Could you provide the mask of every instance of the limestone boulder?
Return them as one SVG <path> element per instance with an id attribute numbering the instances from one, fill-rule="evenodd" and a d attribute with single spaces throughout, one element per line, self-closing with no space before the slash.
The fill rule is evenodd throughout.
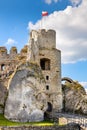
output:
<path id="1" fill-rule="evenodd" d="M 37 64 L 31 63 L 27 63 L 29 62 L 22 64 L 18 67 L 17 68 L 16 72 L 15 72 L 10 80 L 9 87 L 9 92 L 7 100 L 5 106 L 5 112 L 4 114 L 6 118 L 12 120 L 12 121 L 25 122 L 40 121 L 44 120 L 44 112 L 46 111 L 47 107 L 46 97 L 45 90 L 45 82 L 44 78 L 40 69 Z"/>
<path id="2" fill-rule="evenodd" d="M 64 98 L 63 102 L 64 100 L 63 104 L 65 111 L 68 111 L 69 113 L 69 111 L 80 114 L 86 114 L 87 116 L 87 95 L 84 88 L 77 82 L 72 83 L 66 82 L 63 86 L 63 98 L 64 96 L 63 100 Z"/>

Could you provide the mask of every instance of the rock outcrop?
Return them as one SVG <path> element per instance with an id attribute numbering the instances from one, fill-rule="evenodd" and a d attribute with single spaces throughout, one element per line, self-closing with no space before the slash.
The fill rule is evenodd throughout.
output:
<path id="1" fill-rule="evenodd" d="M 22 64 L 18 67 L 17 68 L 16 72 L 15 72 L 10 80 L 9 88 L 9 92 L 5 107 L 5 117 L 13 121 L 27 122 L 42 121 L 44 118 L 44 112 L 46 111 L 47 107 L 46 97 L 45 90 L 45 82 L 44 78 L 40 69 L 37 64 L 27 62 L 27 63 Z"/>
<path id="2" fill-rule="evenodd" d="M 69 83 L 70 82 L 65 82 L 65 84 L 61 86 L 63 86 L 63 91 L 64 103 L 63 101 L 64 109 L 65 111 L 70 112 L 68 111 L 74 112 L 80 114 L 87 114 L 87 96 L 85 91 L 83 87 L 77 82 Z"/>
<path id="3" fill-rule="evenodd" d="M 3 86 L 0 82 L 0 113 L 3 113 L 4 109 L 5 102 L 7 95 L 7 90 L 5 86 Z"/>

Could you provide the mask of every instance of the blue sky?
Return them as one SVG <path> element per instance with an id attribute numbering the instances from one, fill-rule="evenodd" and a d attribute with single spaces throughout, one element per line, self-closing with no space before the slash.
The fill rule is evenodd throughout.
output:
<path id="1" fill-rule="evenodd" d="M 13 46 L 17 46 L 18 50 L 18 51 L 26 44 L 27 44 L 29 38 L 29 34 L 30 30 L 34 29 L 38 29 L 41 28 L 40 25 L 41 21 L 43 23 L 42 28 L 51 29 L 57 30 L 56 31 L 56 36 L 57 48 L 61 50 L 62 58 L 62 77 L 67 76 L 82 83 L 83 85 L 87 87 L 87 68 L 86 70 L 87 64 L 87 14 L 86 16 L 87 10 L 87 0 L 0 0 L 0 46 L 5 46 L 9 49 Z M 48 11 L 49 15 L 45 18 L 42 18 L 41 13 L 43 11 Z"/>
<path id="2" fill-rule="evenodd" d="M 29 30 L 27 30 L 28 22 L 31 21 L 34 23 L 38 21 L 40 18 L 41 20 L 41 13 L 43 10 L 47 10 L 49 13 L 49 14 L 56 10 L 62 9 L 66 8 L 67 4 L 69 4 L 69 1 L 65 0 L 64 0 L 60 2 L 54 3 L 56 2 L 52 2 L 52 4 L 46 4 L 44 0 L 38 0 L 40 1 L 36 0 L 0 0 L 0 46 L 4 45 L 7 41 L 8 38 L 13 39 L 17 42 L 14 44 L 17 44 L 18 49 L 22 48 L 24 44 L 26 44 L 28 40 L 28 34 Z M 8 47 L 9 49 L 11 45 L 9 45 Z"/>

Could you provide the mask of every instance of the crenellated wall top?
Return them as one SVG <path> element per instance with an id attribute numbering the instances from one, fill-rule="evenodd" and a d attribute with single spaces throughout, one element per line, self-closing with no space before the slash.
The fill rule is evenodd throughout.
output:
<path id="1" fill-rule="evenodd" d="M 36 42 L 37 42 L 40 48 L 50 48 L 48 49 L 56 48 L 56 34 L 55 30 L 48 30 L 43 29 L 36 31 L 37 30 L 32 30 L 30 34 L 30 39 L 32 39 Z M 42 41 L 42 39 L 43 39 L 43 40 Z"/>

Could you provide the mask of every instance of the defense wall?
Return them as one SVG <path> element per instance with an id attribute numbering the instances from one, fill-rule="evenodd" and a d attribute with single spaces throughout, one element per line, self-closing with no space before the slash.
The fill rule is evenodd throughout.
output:
<path id="1" fill-rule="evenodd" d="M 11 75 L 12 73 L 18 64 L 22 61 L 26 59 L 27 55 L 27 46 L 24 46 L 23 50 L 22 48 L 19 54 L 17 51 L 17 49 L 18 48 L 14 47 L 11 48 L 9 54 L 6 47 L 0 47 L 0 82 L 3 82 L 1 81 L 9 77 L 10 73 Z"/>

